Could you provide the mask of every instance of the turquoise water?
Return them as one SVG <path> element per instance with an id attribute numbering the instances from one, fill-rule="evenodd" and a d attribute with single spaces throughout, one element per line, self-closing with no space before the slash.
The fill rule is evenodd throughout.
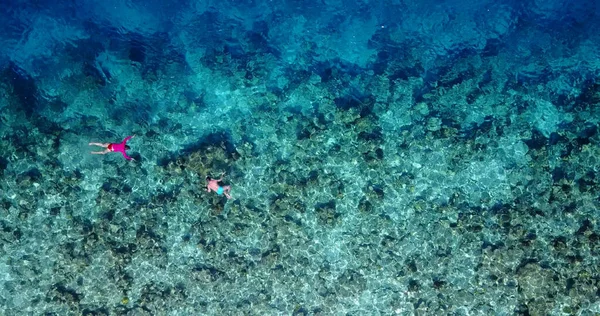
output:
<path id="1" fill-rule="evenodd" d="M 77 1 L 5 1 L 0 6 L 0 177 L 0 315 L 600 315 L 599 143 L 600 5 L 594 1 L 433 1 L 233 1 Z M 130 135 L 127 161 L 121 153 L 91 154 L 106 149 L 89 143 L 117 144 Z M 221 185 L 231 185 L 231 199 L 206 190 L 206 177 L 217 179 L 225 172 Z"/>

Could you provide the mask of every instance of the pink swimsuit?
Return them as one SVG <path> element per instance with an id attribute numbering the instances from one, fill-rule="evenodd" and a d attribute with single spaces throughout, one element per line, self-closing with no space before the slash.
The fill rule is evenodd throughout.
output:
<path id="1" fill-rule="evenodd" d="M 127 136 L 122 142 L 118 144 L 109 144 L 108 149 L 112 151 L 113 152 L 121 152 L 124 158 L 128 160 L 129 160 L 133 159 L 127 155 L 126 152 L 126 147 L 125 147 L 128 140 L 129 140 L 133 137 L 131 136 Z"/>

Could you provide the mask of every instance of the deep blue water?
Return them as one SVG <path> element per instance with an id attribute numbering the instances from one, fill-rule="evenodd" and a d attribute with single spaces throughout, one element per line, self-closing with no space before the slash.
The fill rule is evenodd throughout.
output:
<path id="1" fill-rule="evenodd" d="M 2 1 L 0 11 L 0 315 L 600 315 L 600 195 L 600 135 L 600 3 L 596 1 L 368 1 L 100 1 Z M 206 176 L 216 180 L 224 172 L 221 186 L 229 185 L 232 199 L 208 190 Z M 127 161 L 118 150 L 120 142 L 129 135 Z"/>

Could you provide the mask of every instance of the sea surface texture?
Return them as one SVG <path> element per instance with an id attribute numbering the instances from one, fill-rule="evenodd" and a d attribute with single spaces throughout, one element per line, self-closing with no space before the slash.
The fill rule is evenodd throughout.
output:
<path id="1" fill-rule="evenodd" d="M 154 0 L 3 0 L 0 8 L 0 315 L 559 315 L 600 315 L 600 2 L 595 0 L 432 1 L 428 0 L 254 0 L 176 1 Z M 224 188 L 207 191 L 207 179 L 219 180 Z"/>

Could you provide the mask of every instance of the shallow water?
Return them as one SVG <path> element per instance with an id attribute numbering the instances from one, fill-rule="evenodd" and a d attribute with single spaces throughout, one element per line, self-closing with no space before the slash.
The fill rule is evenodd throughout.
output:
<path id="1" fill-rule="evenodd" d="M 0 258 L 0 314 L 5 315 L 468 315 L 594 315 L 600 313 L 598 200 L 600 69 L 599 5 L 592 1 L 465 2 L 457 1 L 334 1 L 174 2 L 111 1 L 2 2 L 0 52 Z M 119 153 L 91 154 L 105 149 L 88 143 L 120 143 L 128 134 L 137 136 L 127 142 L 129 161 Z M 206 190 L 206 177 L 218 178 L 225 172 L 222 185 L 231 185 L 232 200 Z"/>

